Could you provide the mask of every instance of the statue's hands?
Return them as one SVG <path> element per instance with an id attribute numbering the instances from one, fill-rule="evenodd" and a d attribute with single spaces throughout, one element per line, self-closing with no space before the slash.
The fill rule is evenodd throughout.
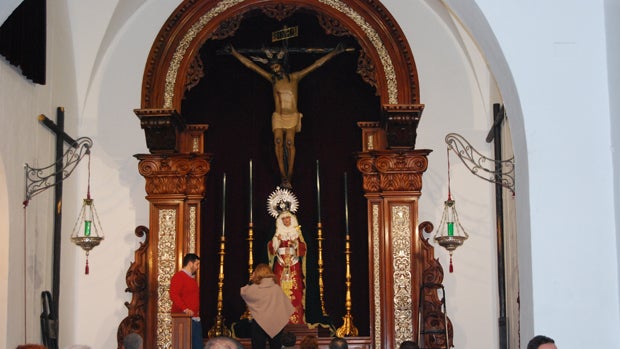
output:
<path id="1" fill-rule="evenodd" d="M 335 53 L 338 54 L 339 54 L 345 51 L 346 48 L 345 47 L 343 43 L 338 43 L 338 44 L 334 50 Z"/>
<path id="2" fill-rule="evenodd" d="M 224 48 L 224 52 L 227 53 L 233 54 L 237 53 L 236 49 L 231 45 L 233 44 L 227 44 Z"/>

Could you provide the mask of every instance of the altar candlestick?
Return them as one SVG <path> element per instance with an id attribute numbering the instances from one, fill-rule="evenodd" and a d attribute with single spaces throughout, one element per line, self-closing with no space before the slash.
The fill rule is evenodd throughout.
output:
<path id="1" fill-rule="evenodd" d="M 249 164 L 249 223 L 253 223 L 253 166 L 252 159 L 250 159 Z"/>
<path id="2" fill-rule="evenodd" d="M 321 204 L 320 189 L 320 185 L 319 166 L 319 160 L 316 160 L 316 177 L 317 197 L 317 210 L 318 222 L 321 223 Z"/>
<path id="3" fill-rule="evenodd" d="M 344 176 L 344 185 L 345 205 L 345 230 L 347 237 L 349 234 L 349 228 L 348 201 L 348 187 L 347 178 L 347 174 L 345 171 Z"/>
<path id="4" fill-rule="evenodd" d="M 225 223 L 226 203 L 226 173 L 224 173 L 223 178 L 223 182 L 222 201 L 222 236 L 226 235 L 225 234 Z"/>

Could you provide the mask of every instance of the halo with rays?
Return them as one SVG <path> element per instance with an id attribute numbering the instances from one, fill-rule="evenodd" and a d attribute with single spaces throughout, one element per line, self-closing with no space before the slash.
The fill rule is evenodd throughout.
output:
<path id="1" fill-rule="evenodd" d="M 269 196 L 267 202 L 267 210 L 269 214 L 275 218 L 277 218 L 279 214 L 285 211 L 288 211 L 295 214 L 299 206 L 298 200 L 292 191 L 284 188 L 277 187 Z"/>

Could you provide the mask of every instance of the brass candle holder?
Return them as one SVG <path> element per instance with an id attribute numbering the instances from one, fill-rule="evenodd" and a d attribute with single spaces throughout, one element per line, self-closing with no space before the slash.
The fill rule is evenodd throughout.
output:
<path id="1" fill-rule="evenodd" d="M 214 326 L 208 331 L 208 337 L 210 338 L 220 336 L 231 336 L 231 331 L 225 325 L 225 320 L 222 314 L 223 304 L 223 296 L 224 274 L 224 267 L 225 245 L 225 237 L 223 233 L 220 240 L 220 252 L 219 250 L 220 262 L 218 280 L 217 313 Z"/>
<path id="2" fill-rule="evenodd" d="M 320 298 L 321 308 L 323 316 L 328 316 L 325 307 L 324 297 L 323 264 L 324 266 L 322 251 L 322 246 L 323 238 L 321 218 L 321 202 L 320 179 L 320 167 L 319 160 L 316 160 L 316 179 L 317 201 L 317 215 L 318 219 L 317 226 L 318 257 L 318 279 Z"/>
<path id="3" fill-rule="evenodd" d="M 318 253 L 318 281 L 319 287 L 321 308 L 323 316 L 328 316 L 325 308 L 324 295 L 324 291 L 323 270 L 324 272 L 323 264 L 324 266 L 322 251 L 322 243 L 324 239 L 322 233 L 322 223 L 318 221 L 317 226 L 317 231 Z"/>
<path id="4" fill-rule="evenodd" d="M 253 162 L 250 158 L 249 165 L 249 212 L 248 235 L 247 239 L 248 243 L 248 280 L 250 279 L 253 272 L 254 259 L 253 258 L 253 240 L 254 242 L 253 233 Z M 252 318 L 251 314 L 246 304 L 246 309 L 244 313 L 239 319 L 246 319 L 251 320 Z"/>
<path id="5" fill-rule="evenodd" d="M 351 314 L 352 303 L 351 296 L 351 283 L 350 260 L 350 238 L 349 234 L 346 234 L 345 253 L 346 266 L 345 283 L 346 287 L 345 304 L 346 313 L 343 317 L 343 325 L 336 330 L 336 336 L 341 338 L 354 336 L 352 337 L 358 336 L 358 330 L 353 323 L 353 318 Z"/>
<path id="6" fill-rule="evenodd" d="M 254 239 L 253 236 L 253 224 L 251 221 L 248 226 L 248 239 L 247 237 L 248 245 L 248 277 L 250 278 L 253 272 L 253 267 L 254 263 L 253 256 L 253 243 Z M 241 319 L 249 319 L 247 320 L 253 319 L 249 310 L 246 305 L 246 309 L 244 313 L 240 318 Z"/>

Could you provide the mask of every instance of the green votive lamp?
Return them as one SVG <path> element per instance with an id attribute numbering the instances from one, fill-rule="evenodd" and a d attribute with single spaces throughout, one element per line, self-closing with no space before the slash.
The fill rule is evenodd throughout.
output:
<path id="1" fill-rule="evenodd" d="M 90 236 L 91 234 L 91 223 L 93 223 L 89 220 L 85 220 L 84 223 L 84 236 Z"/>
<path id="2" fill-rule="evenodd" d="M 447 222 L 447 232 L 448 236 L 454 236 L 454 222 Z"/>

